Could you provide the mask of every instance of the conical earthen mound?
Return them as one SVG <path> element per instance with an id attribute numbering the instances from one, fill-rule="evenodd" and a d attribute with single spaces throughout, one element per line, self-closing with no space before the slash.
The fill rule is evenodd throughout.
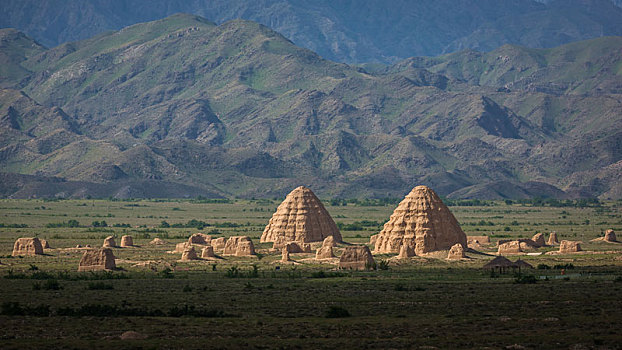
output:
<path id="1" fill-rule="evenodd" d="M 425 186 L 417 186 L 410 192 L 394 211 L 389 220 L 378 235 L 375 246 L 375 253 L 398 253 L 402 244 L 408 244 L 415 247 L 415 253 L 419 255 L 440 250 L 449 250 L 454 244 L 461 244 L 466 250 L 467 244 L 467 239 L 454 216 L 433 190 Z"/>
<path id="2" fill-rule="evenodd" d="M 341 242 L 342 238 L 340 232 L 332 218 L 321 202 L 310 189 L 300 186 L 288 194 L 284 201 L 280 204 L 267 225 L 261 237 L 260 242 L 275 242 L 275 248 L 278 248 L 292 241 L 305 243 L 312 242 L 322 242 L 327 236 L 332 236 L 335 242 Z"/>

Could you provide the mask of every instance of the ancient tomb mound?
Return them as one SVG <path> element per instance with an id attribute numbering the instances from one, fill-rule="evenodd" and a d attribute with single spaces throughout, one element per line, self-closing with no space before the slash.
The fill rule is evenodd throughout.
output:
<path id="1" fill-rule="evenodd" d="M 205 245 L 209 245 L 211 242 L 211 236 L 201 233 L 196 233 L 192 235 L 188 238 L 188 243 L 192 244 Z"/>
<path id="2" fill-rule="evenodd" d="M 198 257 L 195 250 L 193 246 L 188 246 L 182 253 L 181 260 L 183 261 L 196 260 L 199 258 Z"/>
<path id="3" fill-rule="evenodd" d="M 201 257 L 204 258 L 212 258 L 216 257 L 214 252 L 214 248 L 213 247 L 208 245 L 202 249 Z"/>
<path id="4" fill-rule="evenodd" d="M 101 248 L 99 249 L 89 250 L 85 251 L 79 263 L 78 271 L 91 271 L 108 270 L 112 270 L 116 268 L 115 259 L 114 255 L 111 249 L 107 248 Z"/>
<path id="5" fill-rule="evenodd" d="M 339 263 L 339 268 L 344 269 L 350 269 L 361 270 L 373 268 L 375 264 L 372 254 L 368 246 L 347 246 L 344 250 L 340 258 Z"/>
<path id="6" fill-rule="evenodd" d="M 279 249 L 289 242 L 298 242 L 302 243 L 317 242 L 322 242 L 327 236 L 332 236 L 336 242 L 341 242 L 342 238 L 340 232 L 332 218 L 321 202 L 310 189 L 300 186 L 289 193 L 273 215 L 260 238 L 260 242 L 274 242 L 273 248 Z"/>
<path id="7" fill-rule="evenodd" d="M 248 256 L 255 255 L 254 246 L 250 237 L 246 236 L 231 236 L 226 242 L 223 255 Z"/>
<path id="8" fill-rule="evenodd" d="M 461 244 L 463 248 L 467 246 L 467 239 L 454 216 L 433 190 L 425 186 L 417 186 L 408 194 L 395 210 L 376 239 L 375 252 L 380 253 L 397 253 L 403 244 L 409 244 L 414 247 L 415 254 L 419 255 L 442 250 L 449 250 L 454 244 Z"/>
<path id="9" fill-rule="evenodd" d="M 130 247 L 134 246 L 132 236 L 128 235 L 124 235 L 121 239 L 121 247 Z"/>
<path id="10" fill-rule="evenodd" d="M 40 255 L 44 254 L 43 249 L 41 242 L 38 238 L 35 237 L 31 238 L 19 238 L 15 241 L 12 256 L 29 256 Z"/>
<path id="11" fill-rule="evenodd" d="M 548 239 L 547 243 L 549 246 L 558 245 L 559 243 L 558 238 L 556 232 L 551 232 Z"/>
<path id="12" fill-rule="evenodd" d="M 317 249 L 316 254 L 316 259 L 330 259 L 335 257 L 334 253 L 333 252 L 333 248 L 336 244 L 335 243 L 332 236 L 328 236 L 330 237 L 325 238 L 321 247 Z"/>
<path id="13" fill-rule="evenodd" d="M 574 241 L 562 240 L 560 244 L 559 254 L 560 253 L 572 253 L 582 251 L 581 244 L 580 246 L 581 241 Z"/>
<path id="14" fill-rule="evenodd" d="M 462 245 L 457 243 L 458 244 L 456 244 L 450 248 L 447 259 L 450 260 L 460 260 L 466 257 L 463 246 Z"/>
<path id="15" fill-rule="evenodd" d="M 104 248 L 111 248 L 116 247 L 116 243 L 113 236 L 109 236 L 105 238 L 103 245 Z"/>

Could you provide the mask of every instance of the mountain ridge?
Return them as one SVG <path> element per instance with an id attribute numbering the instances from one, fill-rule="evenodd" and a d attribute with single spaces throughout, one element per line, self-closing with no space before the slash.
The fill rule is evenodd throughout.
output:
<path id="1" fill-rule="evenodd" d="M 434 56 L 467 48 L 489 51 L 507 43 L 533 47 L 552 47 L 571 42 L 609 35 L 622 35 L 622 9 L 618 0 L 566 0 L 546 1 L 524 0 L 471 0 L 458 2 L 451 0 L 399 1 L 349 0 L 327 1 L 268 0 L 249 1 L 239 0 L 207 0 L 185 1 L 155 0 L 122 0 L 108 1 L 50 0 L 42 2 L 35 0 L 4 0 L 0 17 L 0 27 L 14 27 L 30 35 L 48 47 L 89 38 L 111 30 L 117 30 L 134 24 L 157 20 L 179 12 L 192 13 L 209 19 L 218 25 L 238 17 L 261 23 L 284 35 L 297 45 L 310 49 L 328 59 L 349 63 L 379 62 L 392 63 L 413 56 Z"/>
<path id="2" fill-rule="evenodd" d="M 321 194 L 335 197 L 398 196 L 418 182 L 437 185 L 439 193 L 453 197 L 553 196 L 557 197 L 617 195 L 620 180 L 610 175 L 621 156 L 620 111 L 618 61 L 609 59 L 599 63 L 592 78 L 578 68 L 593 58 L 589 55 L 574 55 L 584 61 L 557 67 L 553 74 L 529 76 L 536 84 L 544 84 L 561 71 L 598 81 L 606 72 L 615 72 L 608 84 L 550 91 L 519 84 L 507 89 L 508 79 L 469 80 L 451 74 L 458 72 L 483 75 L 477 63 L 496 54 L 467 51 L 438 58 L 413 58 L 377 72 L 329 61 L 259 24 L 240 19 L 217 25 L 193 15 L 181 14 L 159 21 L 135 25 L 124 30 L 38 52 L 15 60 L 31 74 L 25 79 L 3 78 L 8 87 L 0 101 L 4 132 L 21 136 L 7 139 L 0 149 L 0 164 L 10 172 L 40 176 L 59 176 L 74 182 L 108 184 L 120 181 L 176 183 L 224 196 L 279 196 L 302 182 Z M 10 120 L 32 118 L 32 109 L 41 115 L 65 115 L 72 123 L 60 125 L 41 123 L 48 128 L 38 135 L 21 131 Z M 605 38 L 536 52 L 537 56 L 547 53 L 562 57 L 575 46 L 616 53 L 620 38 Z M 490 71 L 507 71 L 506 61 L 491 60 Z M 528 67 L 516 79 L 529 75 L 530 59 L 511 63 Z M 535 49 L 513 47 L 519 59 Z M 458 68 L 450 70 L 438 62 L 452 62 Z M 589 182 L 589 174 L 602 180 L 597 186 Z M 24 96 L 19 104 L 7 96 Z"/>

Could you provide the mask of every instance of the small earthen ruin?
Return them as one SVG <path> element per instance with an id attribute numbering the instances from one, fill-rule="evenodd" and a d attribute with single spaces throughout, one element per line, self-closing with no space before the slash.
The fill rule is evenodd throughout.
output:
<path id="1" fill-rule="evenodd" d="M 557 234 L 556 232 L 551 232 L 548 239 L 547 244 L 547 245 L 551 246 L 558 245 L 559 243 L 558 239 Z"/>
<path id="2" fill-rule="evenodd" d="M 105 248 L 112 248 L 116 247 L 116 243 L 113 236 L 109 236 L 105 238 L 104 242 L 102 247 Z"/>
<path id="3" fill-rule="evenodd" d="M 577 252 L 582 251 L 581 245 L 581 241 L 576 241 L 562 240 L 560 244 L 559 254 L 560 253 L 573 253 Z"/>
<path id="4" fill-rule="evenodd" d="M 214 248 L 212 246 L 208 245 L 203 248 L 201 252 L 201 258 L 212 258 L 216 257 L 214 252 Z"/>
<path id="5" fill-rule="evenodd" d="M 521 247 L 521 243 L 517 240 L 513 240 L 515 241 L 510 241 L 499 244 L 497 255 L 514 254 L 519 254 L 523 252 L 523 251 Z"/>
<path id="6" fill-rule="evenodd" d="M 123 235 L 121 239 L 121 247 L 130 247 L 134 246 L 133 240 L 132 236 L 127 235 Z"/>
<path id="7" fill-rule="evenodd" d="M 316 259 L 320 260 L 323 259 L 330 259 L 335 257 L 334 253 L 333 252 L 333 247 L 336 246 L 336 245 L 332 236 L 328 236 L 330 237 L 325 238 L 321 247 L 317 249 L 316 254 Z"/>
<path id="8" fill-rule="evenodd" d="M 229 255 L 242 256 L 255 255 L 254 246 L 250 237 L 246 236 L 231 236 L 226 242 L 223 255 Z"/>
<path id="9" fill-rule="evenodd" d="M 338 267 L 341 269 L 348 269 L 361 270 L 370 269 L 375 266 L 375 262 L 368 246 L 347 246 L 344 250 L 340 258 Z"/>
<path id="10" fill-rule="evenodd" d="M 195 250 L 193 246 L 188 246 L 183 252 L 181 258 L 182 261 L 196 260 L 199 258 L 198 257 Z"/>
<path id="11" fill-rule="evenodd" d="M 466 257 L 463 246 L 460 244 L 456 244 L 450 248 L 447 259 L 450 260 L 460 260 Z"/>
<path id="12" fill-rule="evenodd" d="M 193 234 L 189 237 L 188 242 L 189 244 L 208 245 L 211 243 L 211 236 L 201 233 L 196 233 L 194 234 Z"/>
<path id="13" fill-rule="evenodd" d="M 114 270 L 116 267 L 114 254 L 110 248 L 101 248 L 99 249 L 94 249 L 85 251 L 79 263 L 78 271 L 93 271 L 110 270 Z"/>
<path id="14" fill-rule="evenodd" d="M 40 240 L 36 236 L 31 238 L 19 238 L 15 241 L 12 256 L 29 256 L 40 255 L 44 254 L 43 247 Z"/>
<path id="15" fill-rule="evenodd" d="M 226 243 L 226 238 L 224 237 L 218 237 L 220 238 L 212 239 L 211 241 L 211 245 L 214 249 L 216 251 L 223 251 L 225 247 Z"/>

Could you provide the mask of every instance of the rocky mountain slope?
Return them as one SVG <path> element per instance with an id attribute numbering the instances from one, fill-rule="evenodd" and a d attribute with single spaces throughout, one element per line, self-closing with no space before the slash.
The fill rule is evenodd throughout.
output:
<path id="1" fill-rule="evenodd" d="M 489 51 L 505 44 L 514 44 L 529 47 L 552 47 L 571 42 L 604 36 L 622 35 L 622 9 L 610 0 L 560 0 L 546 1 L 524 0 L 432 0 L 416 1 L 396 0 L 388 1 L 366 0 L 317 0 L 311 1 L 289 0 L 198 0 L 190 1 L 168 0 L 123 0 L 101 1 L 63 0 L 2 0 L 0 15 L 0 28 L 11 27 L 21 30 L 48 47 L 71 41 L 83 40 L 110 30 L 117 30 L 136 23 L 156 20 L 180 12 L 197 14 L 219 24 L 238 18 L 252 20 L 265 25 L 282 34 L 299 46 L 310 49 L 328 59 L 350 63 L 379 62 L 391 63 L 411 56 L 433 56 L 469 48 L 481 51 Z"/>
<path id="2" fill-rule="evenodd" d="M 371 196 L 400 196 L 417 184 L 428 184 L 444 196 L 490 198 L 538 196 L 620 198 L 619 166 L 622 159 L 622 87 L 621 37 L 608 37 L 547 49 L 530 49 L 508 45 L 486 54 L 470 50 L 433 58 L 414 58 L 371 70 L 328 61 L 309 50 L 299 48 L 283 36 L 255 22 L 237 20 L 216 25 L 200 17 L 180 14 L 46 50 L 11 30 L 0 30 L 3 43 L 0 53 L 19 69 L 20 75 L 0 77 L 1 168 L 10 173 L 34 175 L 39 183 L 53 175 L 75 184 L 57 192 L 80 196 L 112 184 L 129 183 L 124 191 L 109 189 L 109 196 L 158 195 L 131 189 L 156 183 L 186 186 L 169 196 L 183 196 L 197 188 L 210 196 L 281 196 L 302 183 L 324 196 L 354 197 Z M 13 47 L 32 47 L 15 55 Z M 38 194 L 35 189 L 18 195 Z"/>

